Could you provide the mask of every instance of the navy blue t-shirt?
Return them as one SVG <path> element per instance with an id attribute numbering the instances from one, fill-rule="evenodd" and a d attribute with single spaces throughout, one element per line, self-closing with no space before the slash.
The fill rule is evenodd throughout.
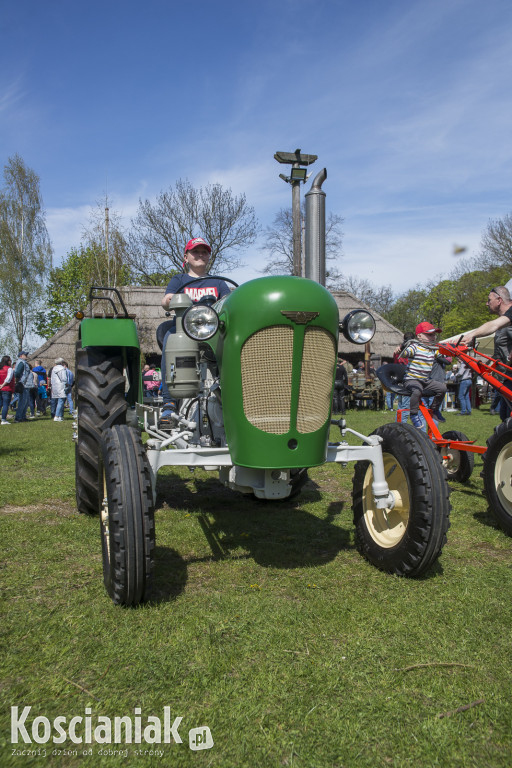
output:
<path id="1" fill-rule="evenodd" d="M 193 277 L 187 274 L 182 274 L 171 277 L 165 293 L 178 293 L 185 283 L 190 283 L 183 289 L 183 293 L 187 294 L 195 303 L 205 296 L 214 296 L 217 300 L 229 294 L 230 290 L 227 284 L 221 279 L 208 275 L 199 278 Z"/>

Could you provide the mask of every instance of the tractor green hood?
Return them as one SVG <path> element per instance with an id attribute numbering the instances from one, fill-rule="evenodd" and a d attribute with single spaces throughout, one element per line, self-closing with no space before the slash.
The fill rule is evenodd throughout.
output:
<path id="1" fill-rule="evenodd" d="M 295 468 L 319 465 L 326 461 L 332 397 L 337 352 L 338 308 L 331 294 L 322 286 L 308 279 L 284 276 L 260 278 L 241 285 L 225 300 L 220 313 L 220 330 L 213 344 L 220 367 L 221 387 L 226 435 L 232 459 L 238 465 L 259 468 Z"/>

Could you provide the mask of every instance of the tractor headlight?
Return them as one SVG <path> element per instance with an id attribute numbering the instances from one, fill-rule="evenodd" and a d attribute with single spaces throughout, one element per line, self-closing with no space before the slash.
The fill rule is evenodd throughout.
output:
<path id="1" fill-rule="evenodd" d="M 344 319 L 341 325 L 341 329 L 343 334 L 348 341 L 358 344 L 364 344 L 370 341 L 374 336 L 376 328 L 375 320 L 371 314 L 365 310 L 352 310 Z"/>
<path id="2" fill-rule="evenodd" d="M 197 304 L 188 308 L 184 314 L 182 320 L 184 332 L 191 338 L 198 341 L 209 339 L 217 332 L 219 324 L 219 319 L 217 314 L 213 308 L 207 305 Z"/>

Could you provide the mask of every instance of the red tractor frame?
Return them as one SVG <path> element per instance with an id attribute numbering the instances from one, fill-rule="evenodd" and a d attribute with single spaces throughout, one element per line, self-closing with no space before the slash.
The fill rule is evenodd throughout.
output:
<path id="1" fill-rule="evenodd" d="M 489 503 L 490 509 L 505 532 L 512 536 L 512 417 L 497 426 L 485 446 L 475 445 L 464 433 L 457 431 L 448 431 L 442 435 L 430 409 L 421 404 L 419 409 L 426 423 L 428 435 L 440 452 L 448 474 L 448 478 L 460 482 L 466 482 L 471 476 L 474 466 L 474 454 L 483 455 L 484 468 L 482 474 L 485 492 Z M 442 342 L 436 346 L 444 356 L 458 358 L 493 387 L 507 402 L 512 412 L 512 367 L 461 343 L 462 336 L 458 343 Z M 389 375 L 379 376 L 385 387 L 400 394 L 406 394 L 397 377 L 394 387 L 392 383 L 393 374 L 390 382 Z M 397 412 L 397 421 L 401 422 L 406 409 Z"/>

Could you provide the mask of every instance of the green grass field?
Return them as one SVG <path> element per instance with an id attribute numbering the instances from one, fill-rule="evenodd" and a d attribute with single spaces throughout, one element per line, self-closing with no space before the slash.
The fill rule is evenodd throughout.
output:
<path id="1" fill-rule="evenodd" d="M 286 503 L 259 502 L 222 488 L 213 473 L 163 470 L 158 480 L 155 602 L 132 610 L 114 607 L 103 588 L 98 519 L 77 515 L 74 502 L 74 450 L 71 421 L 55 423 L 45 419 L 0 429 L 0 512 L 2 559 L 1 766 L 177 766 L 335 768 L 428 768 L 508 768 L 512 760 L 512 573 L 511 540 L 496 527 L 483 497 L 480 457 L 476 457 L 474 474 L 466 485 L 452 484 L 452 512 L 448 543 L 436 566 L 424 578 L 409 580 L 388 576 L 365 563 L 354 547 L 350 494 L 353 467 L 326 466 L 312 470 L 302 495 Z M 140 707 L 143 728 L 169 706 L 171 720 L 182 717 L 178 732 L 183 744 L 10 743 L 10 706 L 31 706 L 27 727 L 37 717 L 90 717 L 95 729 L 99 717 L 134 717 Z M 466 419 L 450 414 L 442 430 L 458 428 L 483 445 L 497 423 L 486 407 Z M 391 418 L 384 412 L 348 412 L 350 427 L 367 433 Z M 214 747 L 197 751 L 189 749 L 189 730 L 208 726 Z M 29 749 L 40 755 L 15 754 Z"/>

